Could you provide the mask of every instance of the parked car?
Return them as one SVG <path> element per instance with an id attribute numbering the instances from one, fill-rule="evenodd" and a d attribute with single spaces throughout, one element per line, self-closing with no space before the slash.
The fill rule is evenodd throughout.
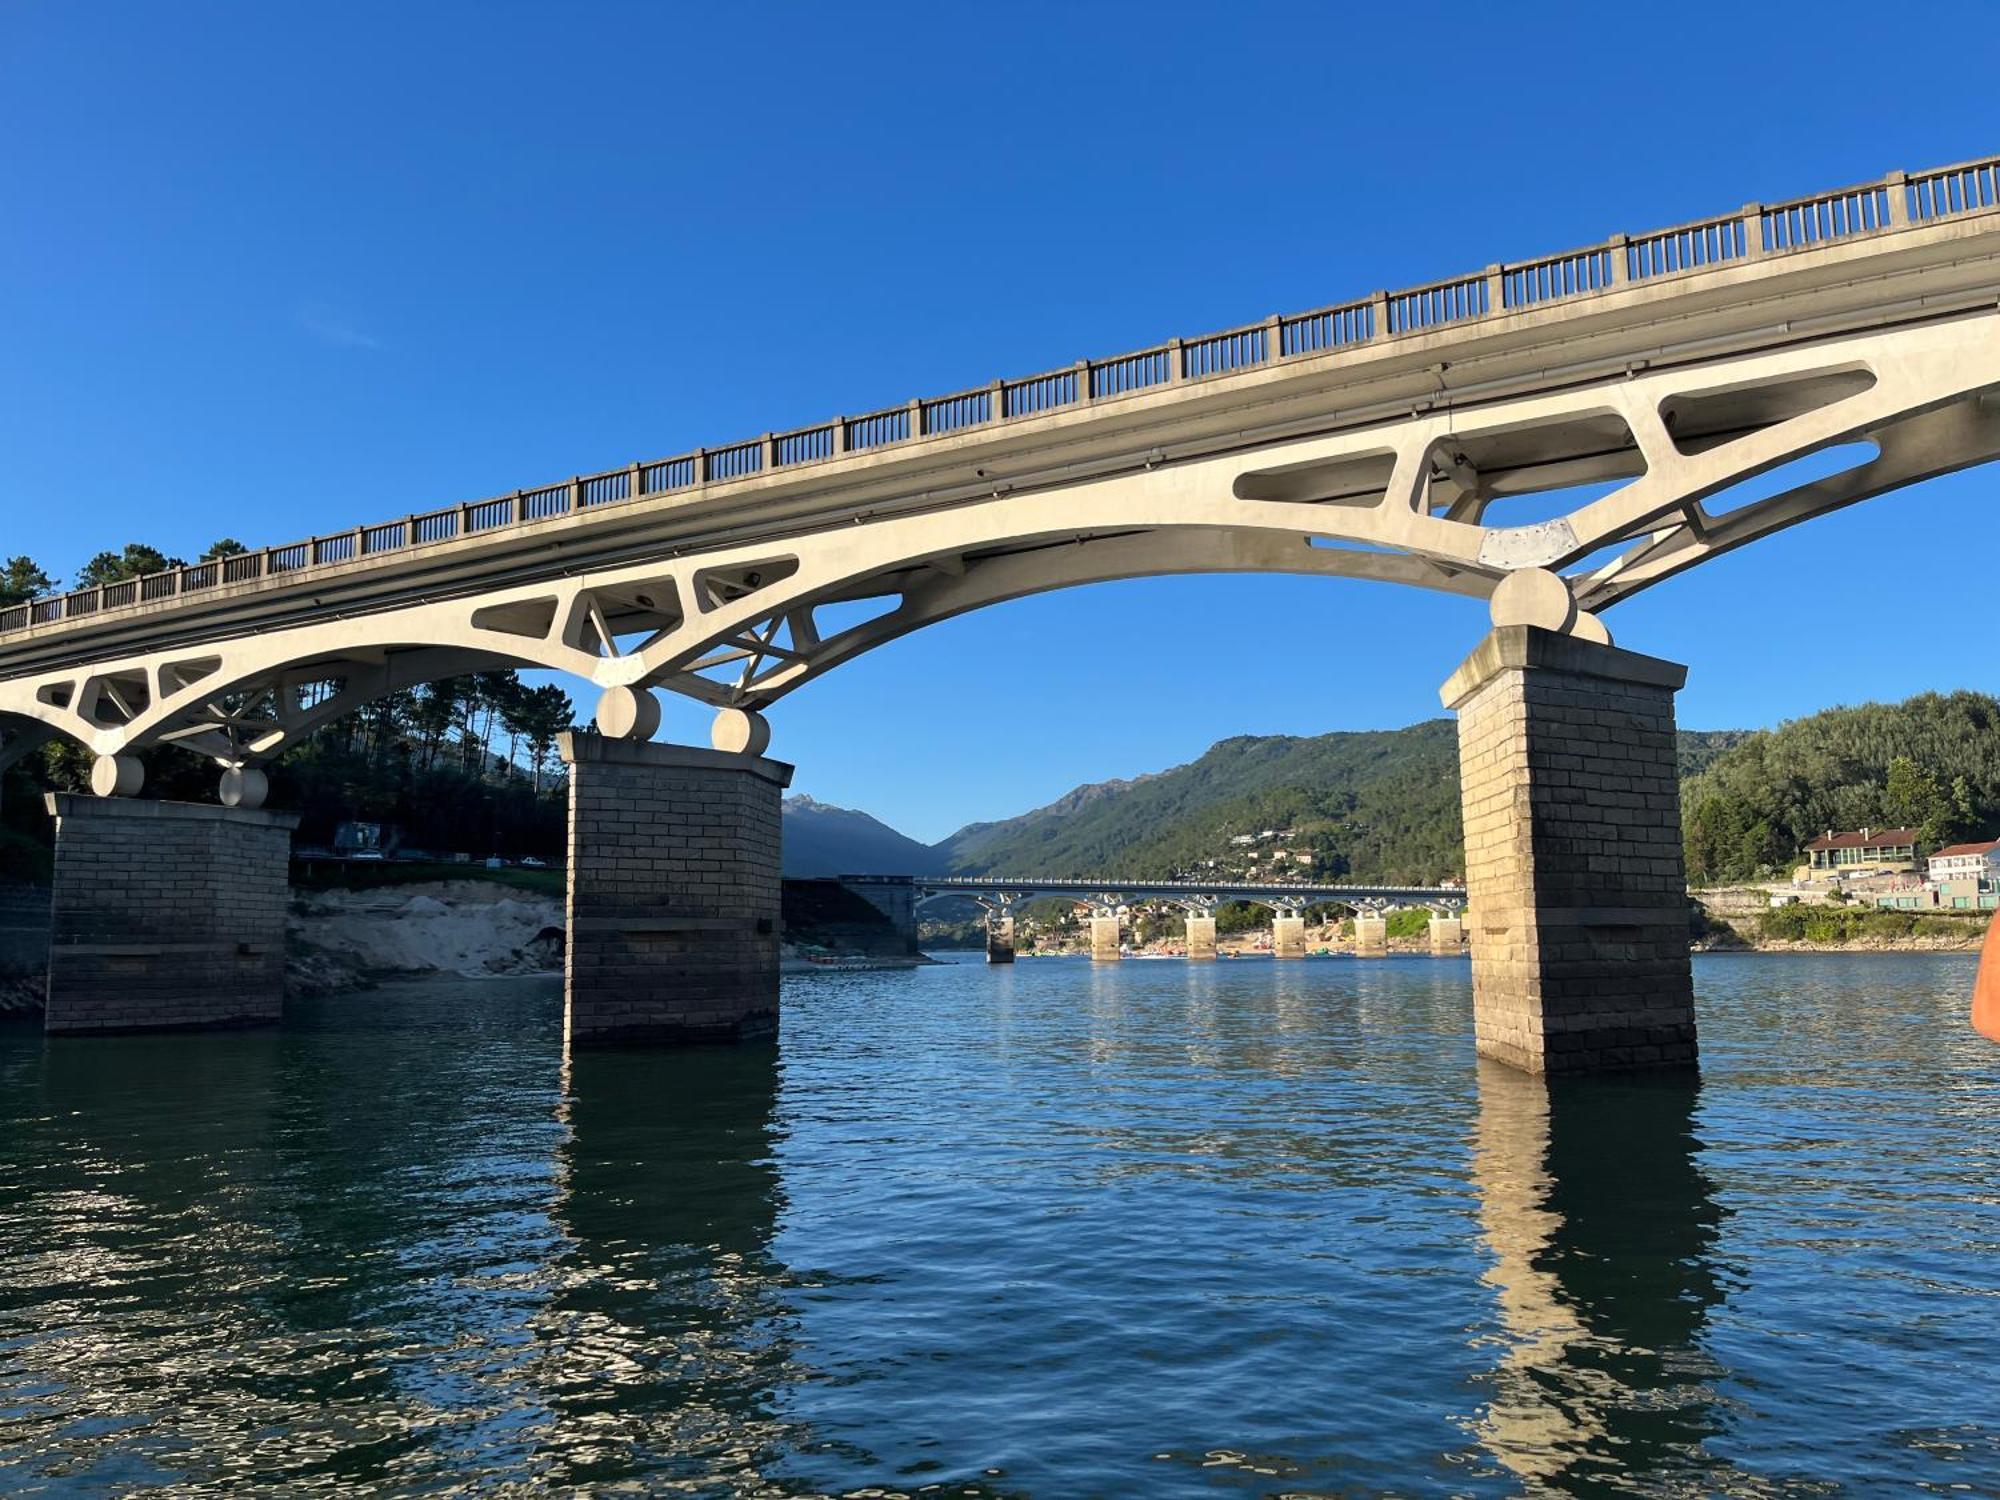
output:
<path id="1" fill-rule="evenodd" d="M 547 862 L 537 857 L 527 856 L 520 861 L 521 868 L 542 870 L 549 868 Z"/>

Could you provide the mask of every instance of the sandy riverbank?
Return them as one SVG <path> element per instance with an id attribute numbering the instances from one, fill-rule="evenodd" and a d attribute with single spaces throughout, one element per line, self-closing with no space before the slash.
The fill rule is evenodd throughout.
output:
<path id="1" fill-rule="evenodd" d="M 310 996 L 366 987 L 383 979 L 433 974 L 475 978 L 561 971 L 563 909 L 560 899 L 476 881 L 433 883 L 360 892 L 328 891 L 295 895 L 288 919 L 288 993 Z"/>

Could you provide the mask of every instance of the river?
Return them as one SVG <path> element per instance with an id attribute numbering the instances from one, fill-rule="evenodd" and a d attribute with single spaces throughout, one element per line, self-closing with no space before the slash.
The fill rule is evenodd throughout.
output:
<path id="1" fill-rule="evenodd" d="M 561 1056 L 559 986 L 542 980 L 415 984 L 294 1006 L 273 1032 L 45 1042 L 33 1032 L 0 1032 L 0 1493 L 584 1493 L 1187 1496 L 1529 1493 L 1812 1494 L 1945 1489 L 2000 1494 L 2000 1053 L 1966 1028 L 1972 955 L 1698 956 L 1702 1078 L 1544 1085 L 1474 1059 L 1466 964 L 1435 959 L 983 964 L 788 979 L 777 1048 Z"/>

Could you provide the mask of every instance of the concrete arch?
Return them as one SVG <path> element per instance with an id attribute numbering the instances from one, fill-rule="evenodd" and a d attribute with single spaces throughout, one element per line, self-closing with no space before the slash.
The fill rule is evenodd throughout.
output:
<path id="1" fill-rule="evenodd" d="M 1790 526 L 1929 477 L 2000 458 L 2000 349 L 1991 315 L 1943 320 L 1902 333 L 1891 355 L 1865 337 L 1829 340 L 1732 362 L 1722 371 L 1669 368 L 1575 390 L 1452 407 L 1293 444 L 1067 483 L 795 538 L 796 566 L 776 585 L 747 591 L 658 635 L 623 664 L 631 684 L 665 687 L 720 706 L 759 709 L 844 661 L 928 625 L 995 603 L 1085 583 L 1168 574 L 1263 572 L 1358 577 L 1487 598 L 1510 573 L 1532 568 L 1561 572 L 1578 608 L 1593 615 L 1674 574 Z M 1718 514 L 1707 503 L 1792 461 L 1860 440 L 1876 445 L 1873 460 Z M 1504 528 L 1483 523 L 1488 507 L 1517 497 L 1610 480 L 1618 487 L 1554 519 Z M 879 615 L 829 634 L 818 629 L 814 612 L 858 600 L 886 601 Z M 703 554 L 712 572 L 756 555 Z"/>
<path id="2" fill-rule="evenodd" d="M 1987 310 L 1913 324 L 1892 335 L 1850 334 L 1717 361 L 1623 373 L 1524 395 L 1460 392 L 1357 425 L 1110 469 L 993 484 L 987 492 L 784 526 L 742 539 L 398 605 L 12 677 L 0 683 L 0 710 L 75 739 L 102 757 L 165 741 L 186 744 L 228 765 L 275 753 L 329 718 L 413 682 L 499 664 L 561 670 L 601 689 L 662 687 L 718 708 L 756 710 L 863 652 L 973 609 L 1060 588 L 1144 576 L 1253 571 L 1371 579 L 1485 598 L 1516 571 L 1561 572 L 1577 610 L 1595 613 L 1706 559 L 1876 494 L 2000 456 L 2000 343 Z M 1808 454 L 1865 439 L 1879 450 L 1866 464 L 1728 510 L 1709 508 L 1727 490 Z M 1553 518 L 1510 527 L 1487 524 L 1489 510 L 1519 497 L 1612 480 L 1618 487 Z M 254 693 L 273 707 L 250 723 L 229 701 Z M 857 602 L 880 606 L 859 623 L 828 623 Z M 305 682 L 341 684 L 308 702 L 294 691 Z"/>

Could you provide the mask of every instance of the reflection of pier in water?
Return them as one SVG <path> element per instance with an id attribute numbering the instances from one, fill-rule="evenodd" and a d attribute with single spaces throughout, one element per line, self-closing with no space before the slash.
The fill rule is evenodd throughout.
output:
<path id="1" fill-rule="evenodd" d="M 1533 1484 L 1588 1490 L 1634 1473 L 1721 1476 L 1701 1445 L 1725 1427 L 1714 1383 L 1720 1368 L 1702 1345 L 1710 1314 L 1724 1297 L 1713 1255 L 1721 1214 L 1701 1165 L 1692 1121 L 1700 1086 L 1694 1075 L 1549 1083 L 1482 1060 L 1472 1165 L 1484 1241 L 1495 1259 L 1485 1278 L 1495 1290 L 1506 1345 L 1489 1378 L 1491 1395 L 1475 1429 L 1480 1443 L 1508 1470 Z"/>
<path id="2" fill-rule="evenodd" d="M 791 1313 L 770 1248 L 782 1197 L 772 1150 L 778 1070 L 770 1050 L 573 1052 L 566 1067 L 556 1220 L 569 1239 L 539 1331 L 546 1357 L 535 1381 L 554 1418 L 540 1435 L 531 1468 L 540 1484 L 566 1488 L 624 1481 L 673 1486 L 767 1476 L 801 1437 L 778 1415 L 781 1390 L 797 1378 L 785 1330 Z"/>

